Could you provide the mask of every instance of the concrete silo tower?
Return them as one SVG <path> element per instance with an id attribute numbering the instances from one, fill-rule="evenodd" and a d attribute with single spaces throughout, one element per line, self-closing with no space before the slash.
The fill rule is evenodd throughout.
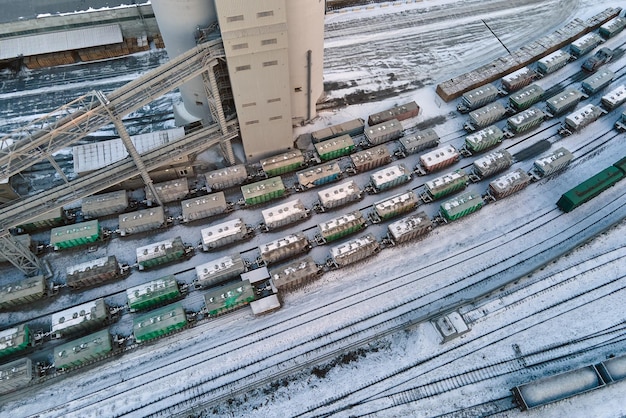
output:
<path id="1" fill-rule="evenodd" d="M 152 0 L 152 5 L 169 58 L 173 58 L 197 46 L 195 37 L 197 28 L 206 28 L 217 21 L 214 0 Z M 207 96 L 202 77 L 196 77 L 179 88 L 184 106 L 175 106 L 175 113 L 178 125 L 204 119 L 211 120 Z"/>

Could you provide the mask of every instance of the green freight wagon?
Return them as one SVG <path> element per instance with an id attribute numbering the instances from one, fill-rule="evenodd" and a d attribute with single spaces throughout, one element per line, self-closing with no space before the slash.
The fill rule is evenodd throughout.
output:
<path id="1" fill-rule="evenodd" d="M 461 151 L 467 150 L 470 154 L 484 151 L 495 146 L 502 141 L 504 134 L 501 129 L 494 125 L 491 125 L 475 133 L 466 136 L 464 147 Z"/>
<path id="2" fill-rule="evenodd" d="M 128 305 L 131 312 L 150 309 L 163 304 L 178 299 L 181 295 L 178 283 L 173 275 L 170 275 L 130 288 L 126 290 L 128 301 Z"/>
<path id="3" fill-rule="evenodd" d="M 54 350 L 54 365 L 56 369 L 67 369 L 75 367 L 80 367 L 109 355 L 112 351 L 111 336 L 107 328 L 97 332 L 69 342 L 58 346 Z"/>
<path id="4" fill-rule="evenodd" d="M 320 244 L 331 242 L 348 235 L 352 234 L 361 230 L 367 226 L 366 221 L 361 212 L 357 210 L 319 224 L 318 226 L 320 233 L 316 235 L 316 241 Z"/>
<path id="5" fill-rule="evenodd" d="M 354 141 L 350 135 L 343 135 L 338 137 L 334 138 L 314 144 L 314 146 L 318 155 L 322 161 L 326 161 L 352 153 L 355 147 Z"/>
<path id="6" fill-rule="evenodd" d="M 246 205 L 254 205 L 266 202 L 281 197 L 285 194 L 285 188 L 281 178 L 277 176 L 247 185 L 241 187 L 242 194 Z"/>
<path id="7" fill-rule="evenodd" d="M 542 100 L 544 93 L 544 89 L 537 84 L 533 84 L 528 86 L 522 90 L 514 94 L 509 97 L 509 107 L 515 111 L 521 111 L 527 109 L 534 104 Z"/>
<path id="8" fill-rule="evenodd" d="M 536 107 L 531 107 L 507 119 L 507 132 L 504 133 L 508 138 L 518 134 L 526 132 L 540 125 L 545 120 L 545 113 Z"/>
<path id="9" fill-rule="evenodd" d="M 470 214 L 480 209 L 483 205 L 483 200 L 480 195 L 471 192 L 467 192 L 441 204 L 440 208 L 442 217 L 449 221 L 453 221 Z"/>
<path id="10" fill-rule="evenodd" d="M 21 325 L 0 331 L 0 357 L 12 354 L 24 350 L 29 346 L 31 339 L 31 334 L 28 325 Z"/>
<path id="11" fill-rule="evenodd" d="M 359 119 L 352 120 L 336 125 L 320 129 L 311 133 L 311 138 L 313 143 L 317 143 L 346 134 L 352 136 L 363 134 L 365 125 L 365 121 L 359 118 Z"/>
<path id="12" fill-rule="evenodd" d="M 624 173 L 618 168 L 614 166 L 610 166 L 571 189 L 562 195 L 556 205 L 565 212 L 570 212 L 579 206 L 595 197 L 619 181 L 624 177 Z"/>
<path id="13" fill-rule="evenodd" d="M 47 287 L 43 275 L 37 276 L 26 278 L 14 283 L 7 284 L 0 287 L 0 309 L 9 308 L 38 300 L 44 297 L 47 293 Z"/>
<path id="14" fill-rule="evenodd" d="M 304 156 L 299 149 L 296 149 L 291 151 L 271 157 L 264 159 L 260 161 L 263 170 L 268 177 L 275 176 L 296 170 L 305 165 Z"/>
<path id="15" fill-rule="evenodd" d="M 425 203 L 440 198 L 465 188 L 469 182 L 469 178 L 465 171 L 461 169 L 455 171 L 426 182 L 424 188 L 426 192 L 422 195 L 422 199 Z"/>
<path id="16" fill-rule="evenodd" d="M 101 231 L 98 219 L 90 221 L 64 226 L 53 228 L 51 231 L 50 240 L 50 244 L 55 250 L 72 248 L 78 246 L 97 242 L 101 237 Z"/>
<path id="17" fill-rule="evenodd" d="M 181 303 L 179 302 L 158 309 L 142 315 L 134 319 L 133 326 L 135 341 L 141 343 L 153 339 L 158 338 L 162 336 L 181 329 L 187 325 L 187 318 Z"/>
<path id="18" fill-rule="evenodd" d="M 47 212 L 32 219 L 28 222 L 24 224 L 16 226 L 17 228 L 27 232 L 31 232 L 36 230 L 49 228 L 58 226 L 65 223 L 67 219 L 63 208 L 59 208 L 54 210 Z"/>
<path id="19" fill-rule="evenodd" d="M 136 257 L 139 270 L 142 270 L 178 260 L 190 254 L 194 250 L 184 244 L 180 236 L 175 238 L 162 241 L 145 246 L 139 247 L 136 250 Z"/>
<path id="20" fill-rule="evenodd" d="M 205 301 L 205 308 L 208 315 L 215 316 L 238 308 L 248 304 L 255 300 L 255 293 L 253 288 L 248 280 L 243 280 L 212 289 L 204 295 Z"/>

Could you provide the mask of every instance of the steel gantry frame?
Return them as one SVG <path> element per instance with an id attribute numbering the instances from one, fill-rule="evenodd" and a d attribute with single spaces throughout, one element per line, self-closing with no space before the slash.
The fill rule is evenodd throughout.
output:
<path id="1" fill-rule="evenodd" d="M 226 122 L 225 118 L 218 118 L 218 123 L 198 130 L 174 142 L 142 155 L 137 152 L 122 122 L 122 117 L 138 109 L 192 79 L 212 71 L 225 56 L 221 39 L 199 44 L 189 51 L 105 96 L 102 92 L 93 91 L 76 99 L 45 116 L 7 135 L 0 139 L 0 180 L 6 179 L 45 159 L 54 161 L 52 155 L 109 123 L 113 123 L 128 150 L 130 157 L 73 181 L 68 180 L 57 165 L 52 163 L 66 183 L 31 197 L 18 200 L 0 208 L 0 251 L 16 267 L 29 276 L 44 270 L 44 266 L 36 256 L 13 239 L 8 229 L 26 223 L 40 215 L 101 191 L 140 174 L 147 186 L 157 196 L 148 172 L 175 160 L 180 156 L 202 151 L 214 145 L 220 145 L 229 159 L 233 156 L 230 143 L 238 134 L 238 124 L 236 120 Z M 221 105 L 221 101 L 213 99 L 213 106 Z M 219 96 L 219 92 L 212 92 L 211 97 Z"/>

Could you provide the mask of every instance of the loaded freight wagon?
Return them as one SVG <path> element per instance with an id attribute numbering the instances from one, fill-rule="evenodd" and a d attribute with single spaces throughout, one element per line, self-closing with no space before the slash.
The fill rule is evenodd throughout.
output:
<path id="1" fill-rule="evenodd" d="M 28 325 L 23 324 L 0 331 L 0 358 L 26 349 L 31 344 L 31 332 Z"/>
<path id="2" fill-rule="evenodd" d="M 97 332 L 69 342 L 58 346 L 54 348 L 54 365 L 57 370 L 70 369 L 74 367 L 81 367 L 85 365 L 98 360 L 111 354 L 113 349 L 111 338 L 108 329 L 104 329 Z"/>
<path id="3" fill-rule="evenodd" d="M 130 268 L 128 265 L 119 263 L 114 255 L 112 255 L 81 263 L 73 266 L 67 267 L 66 283 L 68 287 L 76 289 L 88 286 L 98 285 L 105 282 L 121 278 L 129 274 Z"/>
<path id="4" fill-rule="evenodd" d="M 295 234 L 291 234 L 284 237 L 259 246 L 260 258 L 258 264 L 261 265 L 268 265 L 287 259 L 304 252 L 308 251 L 311 247 L 310 243 L 303 233 L 300 232 Z"/>
<path id="5" fill-rule="evenodd" d="M 210 251 L 216 248 L 222 247 L 247 238 L 251 236 L 252 230 L 245 224 L 241 218 L 233 219 L 201 230 L 202 244 L 203 251 Z"/>
<path id="6" fill-rule="evenodd" d="M 131 312 L 146 310 L 165 304 L 180 298 L 182 294 L 180 290 L 179 285 L 174 275 L 170 275 L 136 286 L 130 288 L 126 290 L 128 301 L 128 305 Z"/>
<path id="7" fill-rule="evenodd" d="M 185 200 L 181 202 L 182 212 L 181 218 L 184 223 L 231 212 L 233 208 L 226 200 L 224 192 L 220 191 L 196 198 Z"/>
<path id="8" fill-rule="evenodd" d="M 426 149 L 436 147 L 439 143 L 440 138 L 434 130 L 430 128 L 409 136 L 404 136 L 399 139 L 400 146 L 396 153 L 404 158 L 409 155 L 414 154 Z"/>
<path id="9" fill-rule="evenodd" d="M 41 229 L 47 229 L 61 225 L 65 224 L 68 220 L 65 212 L 62 207 L 57 209 L 47 212 L 29 220 L 27 223 L 19 225 L 16 228 L 21 231 L 28 232 L 35 231 Z"/>
<path id="10" fill-rule="evenodd" d="M 413 191 L 409 190 L 409 191 L 402 193 L 374 203 L 373 206 L 373 210 L 370 214 L 369 217 L 372 223 L 379 223 L 383 221 L 412 210 L 419 204 L 417 196 Z"/>
<path id="11" fill-rule="evenodd" d="M 367 128 L 364 131 L 367 141 L 372 145 L 379 145 L 398 138 L 402 136 L 403 130 L 401 123 L 396 119 L 392 119 Z"/>
<path id="12" fill-rule="evenodd" d="M 321 161 L 328 161 L 352 153 L 355 147 L 354 141 L 350 135 L 341 135 L 341 136 L 320 142 L 314 144 L 315 149 Z"/>
<path id="13" fill-rule="evenodd" d="M 352 171 L 356 173 L 368 171 L 372 169 L 386 164 L 391 161 L 391 156 L 386 146 L 384 144 L 355 153 L 351 155 L 352 167 Z"/>
<path id="14" fill-rule="evenodd" d="M 187 325 L 187 320 L 186 315 L 181 303 L 179 302 L 155 310 L 137 317 L 133 320 L 133 332 L 136 342 L 140 343 L 161 337 L 162 336 L 174 332 L 183 328 Z"/>
<path id="15" fill-rule="evenodd" d="M 399 121 L 414 117 L 419 115 L 420 108 L 415 101 L 414 101 L 401 105 L 395 106 L 390 109 L 372 114 L 368 118 L 368 125 L 371 126 L 383 123 L 390 120 L 395 119 Z"/>
<path id="16" fill-rule="evenodd" d="M 429 232 L 432 228 L 432 222 L 426 213 L 420 211 L 420 212 L 401 219 L 388 225 L 388 231 L 387 238 L 395 245 L 410 241 Z"/>
<path id="17" fill-rule="evenodd" d="M 341 179 L 342 173 L 340 166 L 335 162 L 331 162 L 329 163 L 324 163 L 309 169 L 297 172 L 298 185 L 298 189 L 304 190 L 326 184 Z"/>
<path id="18" fill-rule="evenodd" d="M 605 38 L 610 38 L 616 35 L 622 31 L 626 25 L 626 18 L 618 16 L 599 27 L 599 34 Z"/>
<path id="19" fill-rule="evenodd" d="M 110 322 L 111 316 L 109 310 L 105 304 L 104 299 L 100 298 L 65 310 L 60 312 L 52 313 L 51 318 L 52 325 L 51 330 L 52 338 L 63 338 L 73 334 L 91 331 L 98 328 L 102 328 Z"/>
<path id="20" fill-rule="evenodd" d="M 570 45 L 570 52 L 574 57 L 578 58 L 586 54 L 591 51 L 597 46 L 601 44 L 603 40 L 599 35 L 593 32 L 591 32 L 574 41 Z"/>
<path id="21" fill-rule="evenodd" d="M 402 164 L 398 164 L 387 167 L 375 172 L 370 175 L 370 181 L 368 191 L 376 193 L 381 192 L 407 182 L 411 180 L 411 172 Z"/>
<path id="22" fill-rule="evenodd" d="M 216 316 L 246 305 L 255 300 L 255 293 L 253 288 L 248 280 L 242 280 L 242 281 L 230 283 L 222 286 L 210 289 L 204 296 L 206 313 L 210 316 Z"/>
<path id="23" fill-rule="evenodd" d="M 474 133 L 466 136 L 464 146 L 461 150 L 461 153 L 467 156 L 470 156 L 474 153 L 481 152 L 494 147 L 501 142 L 504 137 L 504 134 L 501 129 L 494 125 L 493 125 Z"/>
<path id="24" fill-rule="evenodd" d="M 482 198 L 480 195 L 470 192 L 466 192 L 441 204 L 440 208 L 440 212 L 445 221 L 453 221 L 470 214 L 482 208 L 484 203 Z"/>
<path id="25" fill-rule="evenodd" d="M 366 221 L 361 212 L 357 210 L 333 219 L 318 224 L 319 233 L 315 237 L 317 243 L 321 245 L 341 238 L 364 229 L 367 225 Z"/>
<path id="26" fill-rule="evenodd" d="M 532 178 L 538 179 L 552 174 L 560 170 L 569 164 L 573 158 L 573 155 L 565 148 L 561 147 L 550 153 L 537 159 L 533 164 L 533 168 L 529 174 Z"/>
<path id="27" fill-rule="evenodd" d="M 163 207 L 155 207 L 119 215 L 119 232 L 121 236 L 124 236 L 149 231 L 161 228 L 167 225 L 172 221 L 170 217 L 166 219 Z"/>
<path id="28" fill-rule="evenodd" d="M 488 126 L 502 119 L 506 113 L 505 107 L 499 102 L 493 102 L 476 110 L 469 112 L 469 121 L 464 125 L 464 129 L 468 131 L 474 131 Z"/>
<path id="29" fill-rule="evenodd" d="M 188 181 L 183 177 L 182 179 L 176 179 L 160 183 L 157 183 L 153 185 L 162 204 L 180 200 L 186 197 L 189 193 Z M 145 195 L 149 205 L 156 200 L 149 187 L 145 187 Z"/>
<path id="30" fill-rule="evenodd" d="M 343 135 L 348 135 L 352 137 L 363 134 L 365 126 L 365 121 L 359 118 L 318 130 L 311 133 L 312 142 L 315 143 L 320 142 Z"/>
<path id="31" fill-rule="evenodd" d="M 570 54 L 562 50 L 558 50 L 545 57 L 538 60 L 537 63 L 537 70 L 540 75 L 546 75 L 555 72 L 566 65 L 573 58 Z"/>
<path id="32" fill-rule="evenodd" d="M 584 96 L 582 92 L 576 89 L 570 88 L 547 99 L 546 104 L 546 108 L 548 116 L 553 117 L 558 116 L 574 108 Z"/>
<path id="33" fill-rule="evenodd" d="M 363 236 L 343 243 L 331 248 L 330 252 L 331 256 L 329 263 L 337 267 L 343 267 L 369 257 L 379 252 L 380 250 L 380 244 L 372 234 L 367 234 Z"/>
<path id="34" fill-rule="evenodd" d="M 615 75 L 614 72 L 607 68 L 603 68 L 595 74 L 590 76 L 584 80 L 581 85 L 582 89 L 586 94 L 590 95 L 594 94 L 608 86 L 612 81 Z"/>
<path id="35" fill-rule="evenodd" d="M 50 234 L 50 244 L 54 250 L 65 249 L 72 248 L 78 246 L 98 242 L 102 237 L 102 231 L 98 219 L 90 221 L 64 226 L 53 228 Z"/>
<path id="36" fill-rule="evenodd" d="M 247 268 L 240 254 L 238 253 L 229 256 L 225 256 L 196 267 L 196 275 L 195 288 L 203 288 L 210 287 L 235 277 L 245 272 Z"/>
<path id="37" fill-rule="evenodd" d="M 304 156 L 299 149 L 294 149 L 294 150 L 281 154 L 264 159 L 260 161 L 261 166 L 266 176 L 269 177 L 277 176 L 289 172 L 294 171 L 305 165 Z"/>
<path id="38" fill-rule="evenodd" d="M 305 219 L 309 216 L 310 212 L 302 203 L 299 198 L 264 210 L 262 212 L 264 222 L 263 226 L 267 231 L 277 229 Z"/>
<path id="39" fill-rule="evenodd" d="M 318 211 L 323 211 L 336 208 L 357 200 L 361 199 L 362 195 L 362 192 L 356 183 L 352 180 L 345 182 L 318 192 L 319 202 L 314 208 Z"/>
<path id="40" fill-rule="evenodd" d="M 500 199 L 506 197 L 519 191 L 526 187 L 531 181 L 531 177 L 526 172 L 521 169 L 517 169 L 498 178 L 489 183 L 489 190 L 488 194 L 495 199 Z"/>
<path id="41" fill-rule="evenodd" d="M 535 107 L 531 107 L 507 119 L 507 128 L 505 131 L 505 136 L 509 137 L 529 131 L 539 126 L 544 120 L 546 116 L 543 111 Z"/>
<path id="42" fill-rule="evenodd" d="M 460 159 L 460 154 L 453 146 L 448 145 L 429 152 L 420 156 L 420 166 L 416 167 L 416 170 L 423 175 L 444 168 L 453 164 Z"/>
<path id="43" fill-rule="evenodd" d="M 23 358 L 1 365 L 0 366 L 0 394 L 8 393 L 19 389 L 29 385 L 35 375 L 32 361 L 28 358 Z"/>
<path id="44" fill-rule="evenodd" d="M 469 177 L 464 170 L 460 169 L 426 182 L 424 187 L 425 192 L 421 197 L 424 202 L 430 202 L 466 188 L 469 181 Z"/>
<path id="45" fill-rule="evenodd" d="M 499 94 L 498 89 L 493 85 L 489 83 L 469 91 L 463 94 L 460 102 L 457 106 L 457 110 L 462 113 L 466 113 L 472 110 L 483 106 L 495 100 Z"/>
<path id="46" fill-rule="evenodd" d="M 240 165 L 230 166 L 225 168 L 212 171 L 205 174 L 205 178 L 208 188 L 212 191 L 223 190 L 235 186 L 239 186 L 248 180 L 248 174 L 245 165 L 241 164 Z"/>
<path id="47" fill-rule="evenodd" d="M 39 275 L 37 276 L 24 278 L 16 282 L 4 285 L 0 287 L 0 309 L 8 309 L 28 303 L 38 301 L 48 294 L 48 288 L 44 276 Z"/>
<path id="48" fill-rule="evenodd" d="M 136 248 L 136 257 L 139 270 L 142 270 L 185 258 L 190 257 L 193 253 L 193 247 L 184 244 L 180 236 L 175 238 L 166 240 Z"/>
<path id="49" fill-rule="evenodd" d="M 279 176 L 263 180 L 243 186 L 241 186 L 241 191 L 243 196 L 243 200 L 246 205 L 254 205 L 270 201 L 282 197 L 285 193 L 285 189 L 282 180 Z"/>
<path id="50" fill-rule="evenodd" d="M 524 67 L 507 75 L 503 76 L 501 80 L 502 88 L 507 95 L 529 85 L 537 78 L 537 73 L 528 67 Z"/>
<path id="51" fill-rule="evenodd" d="M 316 264 L 312 257 L 308 256 L 286 264 L 270 269 L 269 274 L 274 285 L 278 290 L 291 289 L 301 286 L 318 277 L 322 274 L 323 270 L 318 264 Z"/>
<path id="52" fill-rule="evenodd" d="M 509 97 L 509 107 L 512 112 L 518 112 L 527 109 L 534 104 L 537 103 L 543 99 L 544 91 L 545 90 L 536 84 L 532 84 L 514 94 Z"/>
<path id="53" fill-rule="evenodd" d="M 127 194 L 125 190 L 121 190 L 108 193 L 90 196 L 82 199 L 81 208 L 81 212 L 85 218 L 97 218 L 122 212 L 128 208 L 129 204 Z"/>

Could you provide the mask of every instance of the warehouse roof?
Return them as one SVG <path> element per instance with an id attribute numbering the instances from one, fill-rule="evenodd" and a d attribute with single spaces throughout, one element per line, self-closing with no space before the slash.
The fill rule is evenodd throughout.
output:
<path id="1" fill-rule="evenodd" d="M 2 39 L 0 39 L 0 60 L 16 58 L 20 56 L 30 56 L 56 52 L 74 50 L 110 44 L 115 44 L 123 42 L 123 38 L 120 26 L 117 24 L 112 24 L 65 31 L 53 32 Z"/>

